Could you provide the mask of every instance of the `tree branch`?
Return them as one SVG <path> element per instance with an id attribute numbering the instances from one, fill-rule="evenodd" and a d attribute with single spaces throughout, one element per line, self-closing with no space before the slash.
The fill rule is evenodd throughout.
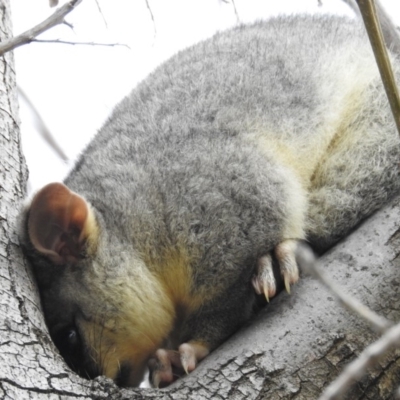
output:
<path id="1" fill-rule="evenodd" d="M 126 47 L 130 49 L 130 48 L 127 44 L 121 43 L 108 43 L 88 42 L 84 42 L 66 41 L 58 39 L 51 39 L 47 40 L 43 39 L 32 39 L 31 42 L 38 43 L 54 43 L 72 45 L 77 45 L 98 46 L 106 46 L 110 47 L 121 46 Z"/>
<path id="2" fill-rule="evenodd" d="M 103 13 L 100 5 L 98 1 L 99 0 L 95 0 L 95 2 L 97 6 L 99 12 L 103 20 L 105 27 L 108 28 L 107 20 L 106 19 Z"/>
<path id="3" fill-rule="evenodd" d="M 17 36 L 13 37 L 6 41 L 0 43 L 0 56 L 7 52 L 16 48 L 22 45 L 32 42 L 34 38 L 41 34 L 47 30 L 57 25 L 64 23 L 64 17 L 74 9 L 82 0 L 71 0 L 58 9 L 49 17 L 41 23 L 29 30 Z"/>
<path id="4" fill-rule="evenodd" d="M 362 377 L 366 373 L 367 368 L 371 366 L 384 356 L 387 352 L 395 347 L 400 345 L 400 323 L 391 328 L 378 340 L 369 346 L 352 362 L 346 367 L 341 375 L 332 383 L 327 388 L 319 399 L 320 400 L 334 400 L 341 399 L 344 394 L 351 384 Z"/>
<path id="5" fill-rule="evenodd" d="M 67 156 L 61 147 L 57 142 L 52 134 L 50 130 L 45 123 L 39 112 L 33 103 L 24 91 L 18 86 L 18 94 L 22 97 L 29 107 L 34 116 L 37 127 L 37 129 L 42 137 L 46 142 L 56 153 L 65 163 L 69 161 Z"/>
<path id="6" fill-rule="evenodd" d="M 358 5 L 369 37 L 384 86 L 396 124 L 400 136 L 400 99 L 387 51 L 383 38 L 382 32 L 373 0 L 357 0 Z"/>
<path id="7" fill-rule="evenodd" d="M 305 268 L 310 272 L 334 294 L 341 304 L 356 315 L 360 317 L 379 333 L 385 333 L 393 324 L 385 318 L 376 313 L 363 304 L 357 299 L 341 291 L 337 285 L 331 279 L 327 277 L 325 273 L 318 265 L 318 261 L 307 260 L 301 264 L 304 270 Z"/>
<path id="8" fill-rule="evenodd" d="M 375 6 L 380 23 L 382 28 L 383 36 L 385 40 L 386 46 L 395 53 L 400 55 L 400 37 L 395 25 L 386 11 L 379 0 L 375 0 Z M 356 0 L 343 0 L 353 11 L 358 17 L 362 17 L 361 16 L 360 10 Z"/>
<path id="9" fill-rule="evenodd" d="M 155 19 L 153 14 L 149 3 L 148 0 L 145 0 L 146 6 L 150 14 L 151 19 L 153 24 L 154 34 L 154 38 L 155 38 L 157 33 Z"/>

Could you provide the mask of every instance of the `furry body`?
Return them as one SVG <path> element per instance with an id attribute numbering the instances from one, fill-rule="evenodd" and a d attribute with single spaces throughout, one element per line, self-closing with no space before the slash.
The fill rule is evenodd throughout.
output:
<path id="1" fill-rule="evenodd" d="M 54 266 L 35 241 L 29 207 L 25 212 L 23 238 L 37 277 L 47 321 L 52 336 L 71 366 L 84 375 L 93 376 L 103 373 L 128 385 L 138 385 L 147 361 L 159 347 L 175 349 L 184 342 L 202 343 L 212 350 L 249 318 L 255 297 L 251 282 L 259 259 L 287 239 L 307 239 L 319 251 L 323 251 L 349 232 L 357 223 L 378 208 L 400 188 L 399 169 L 400 143 L 370 47 L 361 25 L 343 18 L 298 16 L 275 19 L 233 29 L 179 53 L 155 71 L 118 105 L 109 119 L 88 147 L 65 182 L 68 187 L 88 202 L 90 221 L 79 234 L 85 240 L 74 261 L 57 261 Z M 71 326 L 78 337 L 79 346 L 71 346 Z M 399 62 L 394 62 L 399 77 Z"/>

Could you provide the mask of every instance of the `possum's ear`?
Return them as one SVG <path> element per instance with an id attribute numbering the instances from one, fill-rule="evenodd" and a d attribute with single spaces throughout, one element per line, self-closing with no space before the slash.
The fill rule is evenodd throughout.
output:
<path id="1" fill-rule="evenodd" d="M 60 183 L 53 183 L 46 186 L 35 195 L 30 206 L 28 221 L 28 231 L 30 240 L 38 252 L 42 253 L 53 262 L 57 264 L 64 264 L 68 262 L 77 262 L 82 256 L 82 251 L 87 238 L 90 233 L 88 225 L 92 225 L 93 216 L 90 208 L 86 200 L 70 190 L 64 185 Z"/>

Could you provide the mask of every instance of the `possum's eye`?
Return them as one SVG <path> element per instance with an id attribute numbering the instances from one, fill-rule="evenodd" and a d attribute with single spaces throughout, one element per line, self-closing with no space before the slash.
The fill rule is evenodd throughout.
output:
<path id="1" fill-rule="evenodd" d="M 67 342 L 70 347 L 75 347 L 80 344 L 80 339 L 76 329 L 72 328 L 68 330 L 66 336 Z"/>
<path id="2" fill-rule="evenodd" d="M 78 352 L 82 351 L 82 344 L 80 336 L 76 327 L 74 326 L 68 326 L 70 327 L 64 328 L 56 333 L 53 338 L 56 344 L 63 356 L 75 356 Z"/>
<path id="3" fill-rule="evenodd" d="M 85 345 L 84 339 L 81 335 L 79 328 L 74 324 L 64 326 L 55 331 L 52 336 L 53 340 L 67 364 L 71 369 L 84 378 L 92 379 L 100 374 L 99 366 L 94 362 L 92 357 L 89 356 L 88 350 Z"/>

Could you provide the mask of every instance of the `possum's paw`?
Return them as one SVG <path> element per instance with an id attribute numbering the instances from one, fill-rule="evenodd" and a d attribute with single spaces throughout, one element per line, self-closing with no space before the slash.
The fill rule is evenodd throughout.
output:
<path id="1" fill-rule="evenodd" d="M 267 254 L 259 259 L 257 263 L 257 268 L 256 275 L 252 279 L 252 284 L 257 294 L 264 294 L 267 301 L 276 294 L 276 283 L 273 271 L 272 260 L 271 254 Z"/>
<path id="2" fill-rule="evenodd" d="M 187 374 L 193 371 L 199 362 L 209 354 L 209 349 L 205 344 L 197 342 L 190 342 L 188 343 L 184 343 L 179 346 L 179 350 L 158 349 L 153 358 L 149 361 L 150 379 L 154 387 L 162 387 L 167 386 L 185 373 Z"/>
<path id="3" fill-rule="evenodd" d="M 288 239 L 282 242 L 277 245 L 274 250 L 275 256 L 281 272 L 287 292 L 290 293 L 290 286 L 298 281 L 299 277 L 299 272 L 296 257 L 296 253 L 300 245 L 300 241 Z M 276 294 L 276 283 L 273 271 L 272 258 L 272 254 L 268 254 L 258 259 L 256 275 L 253 277 L 252 282 L 254 288 L 257 294 L 264 294 L 267 301 Z"/>

